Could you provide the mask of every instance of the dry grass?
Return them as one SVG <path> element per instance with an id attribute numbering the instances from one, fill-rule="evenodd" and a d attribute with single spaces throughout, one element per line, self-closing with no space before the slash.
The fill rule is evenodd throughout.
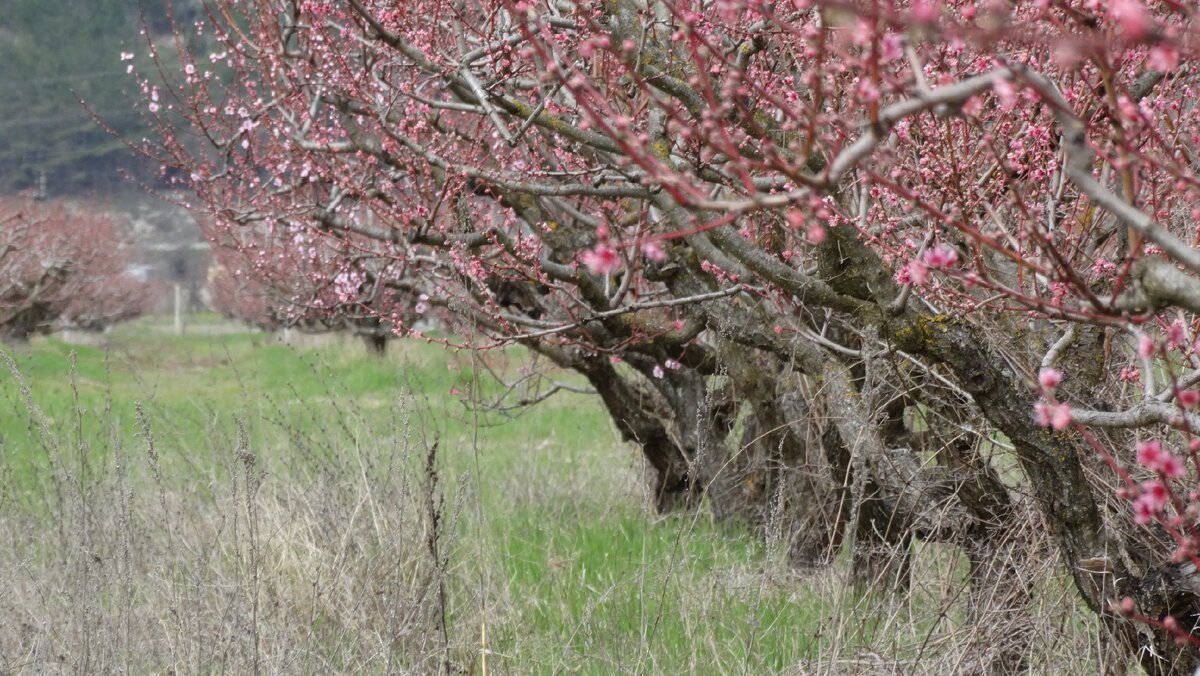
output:
<path id="1" fill-rule="evenodd" d="M 111 354 L 84 351 L 78 368 L 53 371 L 36 359 L 61 359 L 66 347 L 38 344 L 8 378 L 0 484 L 0 572 L 0 672 L 7 673 L 665 673 L 960 673 L 1004 640 L 1002 617 L 993 626 L 967 621 L 965 561 L 951 546 L 919 546 L 911 592 L 899 596 L 850 585 L 844 559 L 816 572 L 792 573 L 780 544 L 721 530 L 701 514 L 658 519 L 647 513 L 633 454 L 613 442 L 597 409 L 570 398 L 502 427 L 480 427 L 444 394 L 445 361 L 407 349 L 391 363 L 417 391 L 398 398 L 370 385 L 344 387 L 337 380 L 372 382 L 366 375 L 319 368 L 313 355 L 254 362 L 264 348 L 250 340 L 213 347 L 214 368 L 242 382 L 223 394 L 187 391 L 194 418 L 168 398 L 169 374 L 204 358 L 197 337 L 127 373 Z M 1094 672 L 1096 628 L 1075 601 L 1043 541 L 1038 562 L 1022 561 L 1021 570 L 1036 578 L 1035 638 L 1029 662 L 1037 673 Z M 335 358 L 351 369 L 380 370 L 376 362 L 339 353 Z M 272 368 L 290 373 L 286 389 Z M 24 369 L 35 374 L 23 391 Z"/>
<path id="2" fill-rule="evenodd" d="M 446 633 L 438 631 L 443 610 L 438 593 L 445 561 L 435 559 L 433 522 L 442 513 L 433 474 L 422 475 L 413 459 L 429 451 L 415 448 L 407 429 L 387 442 L 357 448 L 332 439 L 307 439 L 309 451 L 287 463 L 251 448 L 239 421 L 232 433 L 215 425 L 208 432 L 212 465 L 201 474 L 182 462 L 162 469 L 151 422 L 146 420 L 135 445 L 125 445 L 121 431 L 113 428 L 107 438 L 56 439 L 35 403 L 31 415 L 43 437 L 51 476 L 39 478 L 41 493 L 23 505 L 9 503 L 0 524 L 10 548 L 1 550 L 0 612 L 6 619 L 0 638 L 3 672 L 127 672 L 340 673 L 434 671 L 438 660 L 448 659 Z"/>

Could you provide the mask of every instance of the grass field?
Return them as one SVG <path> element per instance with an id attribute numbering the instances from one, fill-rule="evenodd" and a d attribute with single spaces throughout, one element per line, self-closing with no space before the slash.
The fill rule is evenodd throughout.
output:
<path id="1" fill-rule="evenodd" d="M 929 549 L 919 558 L 913 593 L 902 600 L 853 590 L 840 567 L 801 576 L 789 572 L 783 551 L 748 533 L 723 531 L 700 513 L 660 518 L 649 511 L 636 450 L 621 443 L 597 403 L 584 394 L 561 393 L 515 417 L 464 405 L 466 394 L 490 401 L 504 392 L 483 370 L 518 375 L 526 357 L 517 351 L 476 357 L 413 341 L 392 343 L 385 358 L 373 357 L 350 338 L 295 350 L 262 333 L 213 331 L 177 338 L 150 321 L 121 327 L 100 346 L 71 346 L 51 337 L 5 351 L 11 361 L 0 380 L 0 532 L 8 546 L 0 554 L 0 673 L 591 673 L 878 673 L 885 663 L 905 671 L 942 671 L 962 613 L 962 565 L 953 552 Z M 1067 612 L 1062 635 L 1087 633 Z M 1047 650 L 1071 648 L 1050 636 Z"/>

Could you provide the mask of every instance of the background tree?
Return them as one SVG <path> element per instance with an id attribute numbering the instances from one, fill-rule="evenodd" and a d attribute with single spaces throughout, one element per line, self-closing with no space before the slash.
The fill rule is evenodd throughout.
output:
<path id="1" fill-rule="evenodd" d="M 152 284 L 129 275 L 129 267 L 133 261 L 131 248 L 109 218 L 91 211 L 72 211 L 62 204 L 14 200 L 0 201 L 0 280 L 0 332 L 6 339 L 24 341 L 34 334 L 61 328 L 99 330 L 149 311 L 157 299 Z"/>
<path id="2" fill-rule="evenodd" d="M 789 533 L 796 564 L 819 565 L 838 547 L 850 548 L 863 579 L 905 585 L 910 540 L 953 542 L 970 558 L 973 619 L 987 636 L 971 669 L 1004 672 L 1025 667 L 1030 595 L 1021 571 L 1041 522 L 1082 598 L 1103 617 L 1114 670 L 1133 653 L 1149 673 L 1189 673 L 1200 661 L 1193 634 L 1200 615 L 1197 478 L 1195 312 L 1200 309 L 1197 154 L 1195 9 L 1175 2 L 761 2 L 757 0 L 413 3 L 260 0 L 216 3 L 214 52 L 187 55 L 177 85 L 147 97 L 160 137 L 145 148 L 195 190 L 214 237 L 232 238 L 261 275 L 295 274 L 406 332 L 406 313 L 424 303 L 445 309 L 479 350 L 515 341 L 588 379 L 624 437 L 639 446 L 652 469 L 659 509 L 696 505 L 705 494 L 718 518 L 742 519 Z M 1016 458 L 1022 477 L 1015 488 L 998 470 L 1004 457 Z"/>
<path id="3" fill-rule="evenodd" d="M 208 295 L 208 305 L 225 317 L 267 331 L 273 331 L 286 325 L 286 313 L 280 306 L 272 301 L 271 295 L 267 289 L 236 267 L 230 268 L 230 261 L 223 261 L 219 255 L 208 268 L 206 288 Z"/>
<path id="4" fill-rule="evenodd" d="M 295 250 L 273 246 L 269 239 L 259 241 L 255 229 L 238 234 L 250 241 L 223 236 L 217 239 L 207 281 L 210 305 L 224 316 L 267 330 L 290 328 L 308 332 L 347 331 L 360 336 L 371 351 L 383 353 L 388 339 L 394 337 L 392 323 L 382 321 L 375 307 L 385 307 L 394 311 L 409 304 L 397 298 L 397 290 L 389 288 L 371 288 L 379 272 L 368 275 L 354 267 L 346 268 L 341 252 L 326 250 L 321 242 Z"/>

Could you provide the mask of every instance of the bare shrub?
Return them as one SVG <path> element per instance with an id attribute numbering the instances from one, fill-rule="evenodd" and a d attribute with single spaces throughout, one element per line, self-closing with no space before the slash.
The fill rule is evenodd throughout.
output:
<path id="1" fill-rule="evenodd" d="M 443 499 L 435 444 L 426 444 L 411 424 L 410 398 L 395 403 L 393 429 L 346 436 L 355 425 L 300 427 L 300 420 L 329 414 L 318 410 L 278 411 L 273 427 L 262 421 L 216 421 L 192 444 L 155 438 L 172 423 L 139 406 L 136 443 L 126 442 L 127 424 L 115 410 L 88 410 L 77 404 L 69 420 L 51 421 L 35 402 L 10 359 L 9 367 L 22 386 L 27 413 L 41 440 L 34 471 L 19 471 L 12 454 L 34 449 L 5 448 L 0 533 L 8 546 L 0 549 L 0 671 L 7 673 L 208 673 L 422 673 L 457 670 L 479 651 L 470 644 L 477 629 L 463 630 L 446 607 L 457 503 Z M 472 603 L 469 588 L 454 597 Z"/>

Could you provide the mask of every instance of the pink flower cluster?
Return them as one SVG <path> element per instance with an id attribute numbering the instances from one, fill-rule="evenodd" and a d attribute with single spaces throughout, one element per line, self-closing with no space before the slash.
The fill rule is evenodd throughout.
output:
<path id="1" fill-rule="evenodd" d="M 660 365 L 656 364 L 652 371 L 653 376 L 660 379 L 664 377 L 665 373 L 663 369 L 664 365 L 667 369 L 676 370 L 681 368 L 682 364 L 676 360 L 668 358 Z"/>
<path id="2" fill-rule="evenodd" d="M 1056 369 L 1050 367 L 1040 369 L 1039 376 L 1039 383 L 1043 389 L 1052 391 L 1062 382 L 1062 373 Z"/>
<path id="3" fill-rule="evenodd" d="M 1061 382 L 1063 377 L 1061 372 L 1051 367 L 1045 367 L 1039 372 L 1038 379 L 1045 401 L 1041 401 L 1035 404 L 1035 419 L 1040 426 L 1048 426 L 1060 431 L 1069 427 L 1072 421 L 1072 415 L 1070 406 L 1063 402 L 1057 402 L 1054 398 L 1054 391 Z"/>
<path id="4" fill-rule="evenodd" d="M 1164 510 L 1169 501 L 1170 495 L 1169 490 L 1160 482 L 1155 480 L 1143 481 L 1140 487 L 1141 491 L 1138 497 L 1133 501 L 1134 519 L 1138 524 L 1147 524 Z"/>
<path id="5" fill-rule="evenodd" d="M 1139 441 L 1136 445 L 1136 458 L 1138 463 L 1169 478 L 1179 478 L 1185 475 L 1185 466 L 1181 457 L 1164 449 L 1158 440 L 1154 439 L 1146 441 Z"/>
<path id="6" fill-rule="evenodd" d="M 1138 335 L 1137 351 L 1137 355 L 1141 358 L 1145 359 L 1150 357 L 1154 354 L 1156 347 L 1155 340 L 1148 335 L 1143 333 Z"/>
<path id="7" fill-rule="evenodd" d="M 1193 390 L 1181 390 L 1176 393 L 1176 399 L 1179 405 L 1185 409 L 1194 409 L 1200 402 L 1200 392 Z"/>
<path id="8" fill-rule="evenodd" d="M 1038 424 L 1042 426 L 1048 426 L 1060 431 L 1069 427 L 1072 421 L 1072 415 L 1070 406 L 1065 403 L 1056 403 L 1038 402 L 1035 406 L 1035 416 Z"/>
<path id="9" fill-rule="evenodd" d="M 605 275 L 615 272 L 621 268 L 622 262 L 618 253 L 611 245 L 603 243 L 583 253 L 581 260 L 592 274 Z"/>
<path id="10" fill-rule="evenodd" d="M 1140 524 L 1147 524 L 1163 513 L 1171 498 L 1171 491 L 1165 483 L 1166 479 L 1181 478 L 1186 474 L 1186 465 L 1181 457 L 1165 449 L 1157 438 L 1139 442 L 1135 446 L 1137 463 L 1159 474 L 1159 479 L 1153 479 L 1140 482 L 1138 495 L 1132 502 L 1135 521 Z"/>
<path id="11" fill-rule="evenodd" d="M 642 245 L 641 249 L 644 256 L 651 261 L 657 264 L 661 264 L 667 262 L 667 255 L 660 242 L 647 242 Z"/>
<path id="12" fill-rule="evenodd" d="M 1120 26 L 1126 38 L 1134 42 L 1140 41 L 1148 35 L 1153 28 L 1154 22 L 1147 8 L 1142 0 L 1113 0 L 1107 10 L 1112 20 Z"/>
<path id="13" fill-rule="evenodd" d="M 958 253 L 952 248 L 943 244 L 941 244 L 936 247 L 926 250 L 923 256 L 923 261 L 928 267 L 936 269 L 943 269 L 953 267 L 958 262 Z"/>
<path id="14" fill-rule="evenodd" d="M 898 284 L 922 286 L 928 282 L 930 269 L 947 269 L 956 265 L 958 261 L 958 253 L 952 248 L 941 243 L 936 247 L 926 250 L 919 258 L 915 258 L 897 271 L 895 278 Z"/>

